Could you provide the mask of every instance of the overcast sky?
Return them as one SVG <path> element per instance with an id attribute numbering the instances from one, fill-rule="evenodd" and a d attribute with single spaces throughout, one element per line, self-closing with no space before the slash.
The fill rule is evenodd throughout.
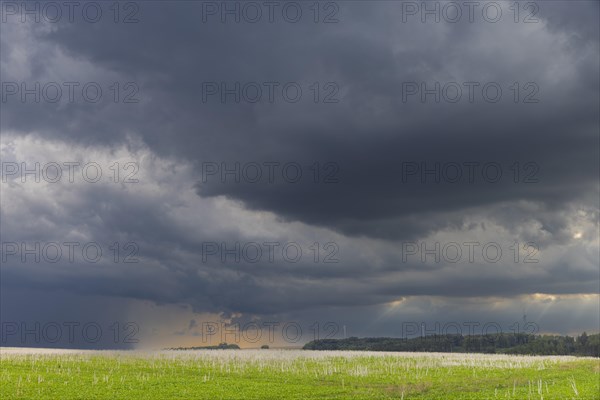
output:
<path id="1" fill-rule="evenodd" d="M 318 336 L 398 336 L 423 332 L 438 333 L 454 323 L 466 333 L 519 331 L 568 334 L 599 331 L 600 296 L 599 243 L 599 4 L 595 1 L 482 2 L 476 3 L 359 1 L 251 3 L 235 2 L 143 1 L 122 3 L 84 2 L 72 9 L 61 3 L 3 2 L 0 40 L 1 120 L 1 298 L 2 346 L 114 347 L 196 345 L 219 342 L 225 326 L 274 327 L 274 340 L 263 334 L 259 342 L 232 335 L 223 339 L 248 347 L 259 344 L 299 345 Z M 80 332 L 87 323 L 103 328 L 96 341 L 93 330 Z M 77 323 L 73 340 L 67 340 L 69 323 Z M 62 337 L 53 341 L 56 325 L 62 327 Z M 217 334 L 208 325 L 222 323 Z M 298 326 L 302 337 L 290 340 Z"/>

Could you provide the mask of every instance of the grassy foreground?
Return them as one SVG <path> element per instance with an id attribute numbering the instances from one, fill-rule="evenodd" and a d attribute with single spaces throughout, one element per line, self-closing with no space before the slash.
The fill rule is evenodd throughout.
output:
<path id="1" fill-rule="evenodd" d="M 429 353 L 385 353 L 329 351 L 251 350 L 175 351 L 155 353 L 123 352 L 38 352 L 26 353 L 3 349 L 0 361 L 0 398 L 5 399 L 374 399 L 593 399 L 600 398 L 600 359 L 549 356 L 545 357 L 469 354 Z"/>

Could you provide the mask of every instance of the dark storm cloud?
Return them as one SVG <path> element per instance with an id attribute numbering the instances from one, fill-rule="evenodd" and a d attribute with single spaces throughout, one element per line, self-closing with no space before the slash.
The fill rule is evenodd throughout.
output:
<path id="1" fill-rule="evenodd" d="M 105 262 L 95 267 L 85 264 L 67 266 L 3 264 L 2 286 L 22 290 L 33 287 L 61 308 L 64 300 L 50 296 L 45 291 L 146 300 L 161 304 L 190 304 L 194 310 L 287 318 L 345 307 L 358 310 L 356 318 L 367 322 L 381 305 L 409 296 L 439 296 L 453 299 L 494 296 L 505 299 L 535 293 L 570 295 L 598 292 L 594 231 L 586 223 L 598 220 L 598 27 L 596 2 L 540 2 L 539 23 L 515 25 L 509 13 L 502 22 L 420 23 L 418 16 L 403 24 L 400 2 L 340 2 L 339 23 L 315 25 L 309 18 L 297 23 L 202 23 L 201 2 L 140 2 L 139 24 L 113 24 L 109 17 L 94 25 L 84 22 L 32 26 L 19 23 L 2 24 L 2 82 L 98 82 L 105 94 L 99 104 L 78 100 L 72 104 L 10 100 L 2 104 L 2 131 L 17 137 L 35 137 L 110 152 L 124 144 L 131 151 L 148 146 L 149 159 L 164 157 L 177 166 L 191 165 L 191 171 L 168 174 L 174 165 L 161 165 L 131 190 L 101 185 L 44 189 L 41 196 L 12 187 L 10 209 L 3 204 L 2 240 L 21 241 L 61 241 L 72 236 L 103 243 L 136 241 L 142 263 L 130 266 Z M 401 262 L 400 240 L 450 240 L 442 235 L 449 232 L 455 241 L 536 242 L 543 253 L 541 265 Z M 201 261 L 202 242 L 266 241 L 274 237 L 283 242 L 335 241 L 340 247 L 340 264 L 285 263 L 232 264 Z M 237 82 L 299 82 L 304 92 L 301 100 L 292 104 L 277 96 L 274 103 L 222 102 L 215 95 L 203 101 L 203 82 L 225 82 L 230 86 Z M 202 176 L 207 164 L 232 167 L 234 163 L 297 162 L 303 167 L 301 182 L 251 183 L 221 182 L 219 175 Z M 480 82 L 472 104 L 464 87 L 460 102 L 421 100 L 417 94 L 402 101 L 407 82 L 426 83 L 430 89 L 437 82 Z M 460 182 L 421 180 L 419 173 L 406 175 L 407 168 L 421 168 L 424 162 L 427 168 L 460 164 L 464 175 Z M 138 103 L 113 103 L 110 86 L 115 82 L 136 82 Z M 339 166 L 335 183 L 312 182 L 314 162 Z M 319 81 L 322 101 L 326 82 L 335 82 L 337 103 L 314 103 L 309 86 Z M 480 87 L 494 81 L 504 90 L 498 103 L 483 100 Z M 496 183 L 480 175 L 484 164 L 499 164 L 503 174 Z M 223 197 L 240 202 L 252 217 L 230 214 L 243 212 L 221 202 Z M 78 315 L 95 307 L 86 303 L 64 312 Z M 477 163 L 474 181 L 469 183 L 467 163 Z M 513 82 L 519 82 L 520 103 L 513 102 Z M 538 102 L 522 103 L 533 87 Z M 32 309 L 16 302 L 11 311 Z M 584 236 L 585 244 L 574 242 L 576 232 Z M 273 213 L 261 220 L 261 210 Z M 431 313 L 443 316 L 447 309 Z"/>
<path id="2" fill-rule="evenodd" d="M 413 238 L 447 226 L 459 218 L 454 212 L 511 200 L 538 201 L 556 209 L 582 196 L 596 182 L 598 85 L 597 24 L 573 22 L 581 12 L 572 9 L 598 6 L 563 4 L 541 9 L 538 24 L 515 24 L 509 19 L 496 24 L 477 19 L 474 23 L 421 24 L 417 18 L 402 23 L 399 3 L 343 3 L 338 24 L 289 23 L 227 24 L 216 22 L 201 23 L 201 4 L 147 3 L 137 24 L 60 24 L 54 31 L 37 34 L 46 46 L 58 46 L 73 57 L 82 57 L 112 72 L 103 77 L 108 83 L 113 74 L 140 84 L 140 104 L 81 104 L 61 110 L 42 104 L 36 111 L 37 118 L 29 118 L 30 105 L 12 104 L 5 106 L 5 128 L 54 130 L 55 136 L 89 142 L 114 142 L 128 132 L 139 134 L 156 152 L 175 154 L 198 163 L 211 161 L 219 163 L 289 161 L 310 165 L 316 161 L 338 164 L 340 184 L 330 185 L 301 184 L 273 185 L 222 183 L 215 177 L 197 185 L 200 196 L 225 196 L 243 201 L 249 209 L 273 211 L 284 218 L 329 227 L 348 234 L 390 238 Z M 273 104 L 202 102 L 202 82 L 301 82 L 305 95 L 299 103 L 289 105 L 280 98 Z M 404 163 L 416 163 L 432 167 L 437 163 L 500 163 L 504 177 L 494 185 L 478 177 L 474 184 L 421 183 L 417 175 L 402 183 Z M 474 104 L 468 103 L 466 91 L 459 103 L 419 101 L 418 95 L 402 102 L 403 82 L 425 82 L 431 87 L 436 82 L 497 82 L 503 89 L 502 101 L 490 105 L 477 90 Z M 339 104 L 313 104 L 308 86 L 314 82 L 337 82 Z M 538 184 L 514 184 L 510 165 L 532 162 L 539 166 Z M 512 83 L 534 82 L 540 88 L 534 104 L 512 103 Z M 565 9 L 567 16 L 554 16 Z M 479 42 L 488 36 L 489 44 Z"/>

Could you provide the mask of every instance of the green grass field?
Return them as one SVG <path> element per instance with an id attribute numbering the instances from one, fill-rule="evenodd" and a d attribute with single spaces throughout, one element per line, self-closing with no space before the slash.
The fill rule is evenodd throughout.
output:
<path id="1" fill-rule="evenodd" d="M 27 352 L 3 349 L 1 358 L 0 393 L 2 399 L 387 399 L 600 399 L 600 360 L 590 358 L 513 356 L 472 354 L 334 352 L 323 351 L 263 350 L 166 351 L 158 353 L 120 352 Z"/>

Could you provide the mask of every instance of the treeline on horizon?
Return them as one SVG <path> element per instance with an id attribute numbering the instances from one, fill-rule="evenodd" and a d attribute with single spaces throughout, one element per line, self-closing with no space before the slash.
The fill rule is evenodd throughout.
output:
<path id="1" fill-rule="evenodd" d="M 352 337 L 345 339 L 322 339 L 309 342 L 302 348 L 306 350 L 352 350 L 375 351 L 408 352 L 458 352 L 502 354 L 539 355 L 564 355 L 600 357 L 600 334 L 587 335 L 585 332 L 577 337 L 552 335 L 537 335 L 521 333 L 505 333 L 481 335 L 470 335 L 464 336 L 460 334 L 433 335 L 413 338 L 364 338 Z"/>

